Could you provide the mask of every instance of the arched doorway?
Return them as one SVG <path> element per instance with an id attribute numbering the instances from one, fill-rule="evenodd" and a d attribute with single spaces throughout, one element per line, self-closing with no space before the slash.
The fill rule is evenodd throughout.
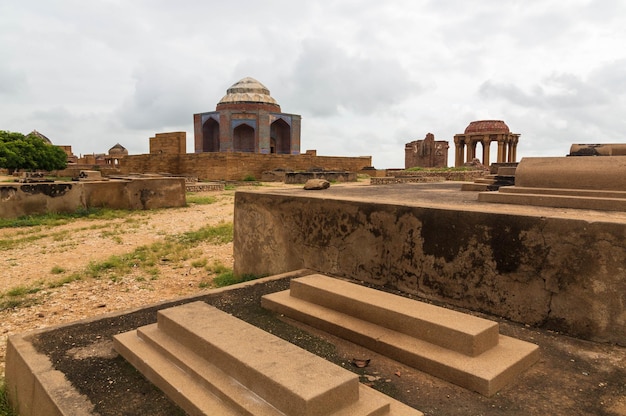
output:
<path id="1" fill-rule="evenodd" d="M 241 124 L 234 129 L 233 134 L 233 143 L 234 151 L 243 152 L 255 152 L 255 130 L 250 126 L 246 124 Z"/>
<path id="2" fill-rule="evenodd" d="M 274 147 L 271 153 L 284 154 L 291 154 L 291 128 L 283 119 L 279 119 L 271 124 L 270 131 L 271 140 Z"/>
<path id="3" fill-rule="evenodd" d="M 203 125 L 203 135 L 202 152 L 220 152 L 219 139 L 219 123 L 215 120 L 213 118 L 209 118 Z"/>

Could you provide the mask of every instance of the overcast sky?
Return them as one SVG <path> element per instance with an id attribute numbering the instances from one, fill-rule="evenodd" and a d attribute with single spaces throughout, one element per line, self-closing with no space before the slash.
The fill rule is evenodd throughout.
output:
<path id="1" fill-rule="evenodd" d="M 339 156 L 371 155 L 376 168 L 404 167 L 404 144 L 433 132 L 435 139 L 450 141 L 450 166 L 454 163 L 453 134 L 462 133 L 471 120 L 503 119 L 514 133 L 521 134 L 517 156 L 564 156 L 572 143 L 626 143 L 626 0 L 373 0 L 297 1 L 275 0 L 204 1 L 178 0 L 3 0 L 0 5 L 0 129 L 28 133 L 35 128 L 59 145 L 71 145 L 75 154 L 105 153 L 119 141 L 131 154 L 148 153 L 148 138 L 159 132 L 187 131 L 187 152 L 193 152 L 193 113 L 212 111 L 231 85 L 248 75 L 266 85 L 284 112 L 302 115 L 301 150 L 317 149 L 318 155 Z"/>

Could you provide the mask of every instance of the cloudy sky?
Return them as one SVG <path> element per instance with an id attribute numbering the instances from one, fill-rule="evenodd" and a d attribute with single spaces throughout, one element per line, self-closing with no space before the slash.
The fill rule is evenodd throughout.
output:
<path id="1" fill-rule="evenodd" d="M 626 0 L 322 0 L 297 1 L 277 0 L 202 1 L 182 0 L 7 0 L 0 3 L 0 129 L 28 133 L 35 128 L 57 144 L 71 145 L 75 154 L 104 153 L 119 141 L 131 154 L 148 153 L 148 138 L 159 132 L 187 131 L 187 152 L 193 152 L 193 114 L 213 110 L 229 86 L 248 75 L 265 84 L 284 112 L 302 115 L 302 150 L 317 149 L 319 155 L 348 156 L 372 155 L 375 168 L 404 167 L 404 144 L 432 132 L 437 140 L 450 140 L 450 164 L 454 164 L 452 138 L 474 120 L 503 119 L 514 133 L 521 134 L 518 156 L 564 156 L 572 143 L 626 142 Z"/>

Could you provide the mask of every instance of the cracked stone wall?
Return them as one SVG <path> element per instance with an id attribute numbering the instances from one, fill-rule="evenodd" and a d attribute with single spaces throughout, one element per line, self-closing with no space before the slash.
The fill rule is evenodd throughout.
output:
<path id="1" fill-rule="evenodd" d="M 561 331 L 580 338 L 626 345 L 626 227 L 621 224 L 403 206 L 399 205 L 238 192 L 235 203 L 234 257 L 236 274 L 277 274 L 301 268 L 308 268 L 337 276 L 360 280 L 465 308 L 507 318 L 514 321 Z"/>

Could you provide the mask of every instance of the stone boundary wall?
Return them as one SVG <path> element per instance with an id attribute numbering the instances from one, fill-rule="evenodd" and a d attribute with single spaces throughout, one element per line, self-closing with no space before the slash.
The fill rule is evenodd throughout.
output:
<path id="1" fill-rule="evenodd" d="M 310 179 L 323 179 L 332 182 L 357 182 L 357 174 L 353 172 L 286 172 L 284 178 L 284 183 L 289 184 L 305 184 Z"/>
<path id="2" fill-rule="evenodd" d="M 444 176 L 424 176 L 420 177 L 374 177 L 370 179 L 370 184 L 375 185 L 382 185 L 404 183 L 417 183 L 438 182 L 442 182 L 446 180 Z"/>
<path id="3" fill-rule="evenodd" d="M 197 192 L 218 191 L 224 191 L 225 187 L 225 183 L 221 182 L 206 183 L 198 182 L 193 183 L 186 183 L 186 192 Z"/>
<path id="4" fill-rule="evenodd" d="M 194 176 L 201 180 L 242 180 L 247 177 L 262 178 L 263 172 L 278 169 L 296 171 L 304 171 L 314 168 L 321 168 L 326 170 L 358 172 L 364 168 L 371 166 L 371 156 L 349 157 L 319 156 L 304 154 L 299 155 L 263 154 L 233 152 L 227 153 L 213 152 L 176 155 L 160 154 L 133 155 L 124 157 L 120 162 L 120 170 L 122 174 L 167 172 L 168 174 Z"/>
<path id="5" fill-rule="evenodd" d="M 447 181 L 463 181 L 472 182 L 477 179 L 484 177 L 487 173 L 487 171 L 480 169 L 476 170 L 458 171 L 443 171 L 429 170 L 417 171 L 395 170 L 387 170 L 387 177 L 394 177 L 399 179 L 410 178 L 417 178 L 440 177 Z"/>
<path id="6" fill-rule="evenodd" d="M 626 345 L 626 281 L 624 271 L 626 224 L 466 210 L 422 207 L 363 201 L 274 194 L 263 194 L 241 191 L 235 195 L 234 261 L 236 274 L 271 275 L 304 268 L 335 276 L 359 280 L 441 302 L 506 318 L 514 321 L 555 330 L 584 339 Z"/>
<path id="7" fill-rule="evenodd" d="M 83 208 L 102 207 L 116 209 L 151 209 L 182 206 L 186 205 L 184 178 L 135 178 L 126 180 L 115 180 L 92 182 L 63 182 L 20 184 L 0 184 L 0 218 L 14 218 L 27 215 L 42 214 L 53 212 L 74 212 L 78 209 Z"/>
<path id="8" fill-rule="evenodd" d="M 63 177 L 78 178 L 81 171 L 88 170 L 93 170 L 100 171 L 103 176 L 109 176 L 118 174 L 121 172 L 117 166 L 105 165 L 79 164 L 81 165 L 69 165 L 63 170 L 59 170 L 50 172 L 51 176 Z"/>

